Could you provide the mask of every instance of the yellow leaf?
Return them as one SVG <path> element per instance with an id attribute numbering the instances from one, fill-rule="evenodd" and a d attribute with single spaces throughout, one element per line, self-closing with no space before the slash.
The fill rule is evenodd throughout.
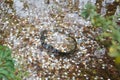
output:
<path id="1" fill-rule="evenodd" d="M 115 58 L 115 63 L 118 64 L 120 63 L 120 56 Z"/>
<path id="2" fill-rule="evenodd" d="M 109 50 L 109 55 L 112 57 L 116 57 L 117 56 L 117 52 L 116 48 L 112 47 L 110 47 Z"/>

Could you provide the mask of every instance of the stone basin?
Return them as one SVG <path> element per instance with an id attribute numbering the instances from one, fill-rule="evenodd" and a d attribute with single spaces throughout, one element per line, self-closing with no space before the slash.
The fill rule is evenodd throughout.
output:
<path id="1" fill-rule="evenodd" d="M 42 32 L 41 37 L 41 41 L 43 45 L 43 47 L 49 51 L 54 52 L 58 52 L 60 54 L 65 54 L 74 53 L 75 52 L 77 47 L 77 43 L 75 39 L 73 39 L 75 38 L 69 35 L 67 35 L 61 32 L 58 32 L 46 31 L 47 32 L 43 34 Z"/>

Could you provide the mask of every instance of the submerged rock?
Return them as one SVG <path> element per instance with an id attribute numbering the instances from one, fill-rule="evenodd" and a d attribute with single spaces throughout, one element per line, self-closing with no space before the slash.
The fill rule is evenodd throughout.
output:
<path id="1" fill-rule="evenodd" d="M 73 53 L 75 52 L 77 47 L 77 43 L 75 39 L 73 38 L 75 37 L 70 36 L 60 32 L 54 32 L 45 30 L 41 32 L 41 42 L 43 47 L 49 51 L 55 53 L 59 53 L 60 55 L 64 55 L 68 54 Z"/>

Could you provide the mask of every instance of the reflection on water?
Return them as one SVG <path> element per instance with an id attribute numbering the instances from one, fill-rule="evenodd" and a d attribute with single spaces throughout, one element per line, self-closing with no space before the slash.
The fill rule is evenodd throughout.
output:
<path id="1" fill-rule="evenodd" d="M 77 7 L 81 10 L 80 11 L 82 10 L 87 2 L 89 2 L 93 4 L 96 4 L 98 6 L 98 10 L 101 10 L 97 12 L 99 12 L 103 15 L 107 14 L 108 16 L 110 11 L 110 10 L 112 11 L 110 8 L 115 7 L 115 11 L 117 9 L 116 6 L 117 8 L 117 3 L 119 4 L 119 2 L 116 2 L 113 0 L 75 0 L 71 1 L 73 0 L 68 1 L 64 0 L 44 0 L 46 1 L 42 0 L 28 0 L 30 1 L 26 0 L 22 1 L 18 0 L 14 0 L 14 7 L 16 11 L 17 15 L 24 17 L 29 17 L 27 16 L 36 17 L 41 14 L 42 15 L 46 14 L 45 13 L 47 14 L 50 8 L 50 6 L 54 7 L 52 6 L 58 7 L 56 6 L 58 5 L 62 7 L 65 7 L 66 4 L 66 7 L 70 7 L 72 8 L 73 6 L 73 9 L 75 5 L 78 4 L 80 5 L 76 6 Z M 111 5 L 111 6 L 109 5 L 113 3 L 115 2 L 115 5 Z M 49 4 L 46 4 L 46 2 L 49 2 Z M 58 4 L 55 6 L 56 2 Z M 114 14 L 115 12 L 116 11 L 112 12 Z M 106 7 L 109 6 L 110 6 L 110 7 Z M 72 5 L 69 5 L 70 4 Z"/>

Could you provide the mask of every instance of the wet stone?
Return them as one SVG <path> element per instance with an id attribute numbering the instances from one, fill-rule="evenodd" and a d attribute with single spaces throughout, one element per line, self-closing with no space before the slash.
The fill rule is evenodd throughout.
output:
<path id="1" fill-rule="evenodd" d="M 77 43 L 75 39 L 73 38 L 75 37 L 72 37 L 63 33 L 59 32 L 56 32 L 48 31 L 45 30 L 41 32 L 41 38 L 42 46 L 50 52 L 55 53 L 63 54 L 67 54 L 74 53 L 75 52 L 77 47 Z"/>

